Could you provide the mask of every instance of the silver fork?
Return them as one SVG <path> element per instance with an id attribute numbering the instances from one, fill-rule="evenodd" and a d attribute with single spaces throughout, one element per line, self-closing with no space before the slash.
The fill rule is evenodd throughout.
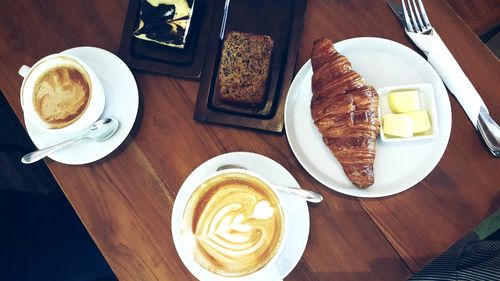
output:
<path id="1" fill-rule="evenodd" d="M 421 0 L 418 0 L 418 9 L 415 0 L 412 0 L 413 7 L 412 9 L 412 4 L 408 3 L 408 11 L 406 7 L 405 0 L 402 0 L 402 5 L 406 23 L 406 27 L 407 31 L 412 32 L 420 32 L 424 33 L 432 31 L 432 27 L 427 15 L 425 9 Z"/>
<path id="2" fill-rule="evenodd" d="M 448 88 L 455 96 L 480 134 L 491 153 L 496 157 L 500 157 L 500 126 L 493 120 L 489 114 L 485 104 L 456 61 L 432 26 L 423 5 L 422 0 L 402 0 L 402 6 L 405 22 L 405 29 L 407 34 L 422 51 L 428 56 L 428 60 L 437 71 Z M 439 50 L 438 55 L 431 53 L 431 51 Z"/>

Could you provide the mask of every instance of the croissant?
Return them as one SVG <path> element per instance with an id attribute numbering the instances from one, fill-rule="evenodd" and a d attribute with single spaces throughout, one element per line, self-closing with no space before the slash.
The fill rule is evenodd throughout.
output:
<path id="1" fill-rule="evenodd" d="M 365 85 L 365 81 L 357 72 L 353 71 L 349 60 L 334 49 L 332 40 L 322 37 L 314 42 L 311 58 L 313 70 L 312 83 L 312 90 L 313 94 L 310 106 L 312 117 L 316 126 L 321 134 L 324 142 L 343 167 L 344 172 L 352 183 L 361 188 L 366 188 L 374 184 L 374 172 L 373 167 L 376 151 L 376 140 L 380 130 L 380 122 L 378 116 L 378 108 L 379 98 L 377 93 L 373 87 Z"/>

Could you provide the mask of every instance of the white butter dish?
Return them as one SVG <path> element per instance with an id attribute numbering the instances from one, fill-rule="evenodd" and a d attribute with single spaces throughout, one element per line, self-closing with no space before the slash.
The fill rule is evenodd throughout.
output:
<path id="1" fill-rule="evenodd" d="M 438 118 L 434 90 L 432 84 L 428 83 L 420 83 L 418 84 L 413 84 L 385 87 L 377 89 L 379 96 L 379 117 L 382 123 L 383 117 L 387 114 L 395 113 L 390 108 L 388 99 L 389 93 L 399 91 L 404 91 L 417 90 L 419 95 L 419 109 L 427 111 L 431 125 L 431 129 L 425 132 L 413 135 L 412 137 L 395 137 L 385 134 L 383 129 L 383 125 L 381 124 L 380 135 L 382 142 L 399 142 L 410 141 L 434 138 L 439 135 L 439 131 Z"/>

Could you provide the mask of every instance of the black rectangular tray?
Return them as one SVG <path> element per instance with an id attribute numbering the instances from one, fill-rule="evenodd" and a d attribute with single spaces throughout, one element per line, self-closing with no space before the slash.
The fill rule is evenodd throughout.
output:
<path id="1" fill-rule="evenodd" d="M 207 52 L 200 80 L 200 86 L 194 116 L 197 121 L 250 128 L 279 133 L 283 132 L 283 118 L 284 106 L 288 89 L 291 83 L 303 25 L 303 19 L 307 0 L 232 0 L 230 4 L 225 32 L 236 31 L 269 35 L 274 43 L 266 104 L 261 108 L 248 108 L 225 104 L 218 102 L 214 92 L 216 76 L 218 71 L 222 42 L 218 39 L 222 22 L 223 9 L 225 0 L 216 0 L 215 9 Z"/>
<path id="2" fill-rule="evenodd" d="M 135 38 L 133 34 L 138 25 L 141 0 L 130 0 L 129 3 L 125 20 L 119 50 L 119 56 L 130 68 L 169 75 L 184 78 L 197 79 L 200 77 L 208 43 L 215 4 L 216 0 L 196 0 L 194 4 L 193 16 L 185 48 L 179 49 Z"/>

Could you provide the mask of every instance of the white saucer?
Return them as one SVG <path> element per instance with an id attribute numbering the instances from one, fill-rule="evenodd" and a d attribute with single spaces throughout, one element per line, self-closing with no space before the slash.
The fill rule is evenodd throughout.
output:
<path id="1" fill-rule="evenodd" d="M 90 163 L 98 160 L 106 156 L 113 151 L 125 140 L 132 128 L 137 115 L 139 102 L 137 84 L 130 70 L 124 62 L 114 54 L 102 49 L 94 47 L 78 47 L 62 51 L 62 53 L 73 55 L 81 59 L 91 67 L 102 83 L 105 93 L 106 105 L 101 118 L 113 117 L 120 122 L 120 126 L 115 134 L 109 139 L 103 142 L 83 141 L 55 152 L 48 157 L 60 163 L 75 165 Z M 28 133 L 33 142 L 39 148 L 44 148 L 71 138 L 82 133 L 60 133 L 56 134 L 40 130 L 29 122 L 25 116 L 26 128 Z"/>
<path id="2" fill-rule="evenodd" d="M 258 154 L 247 152 L 233 152 L 220 155 L 205 162 L 195 169 L 186 179 L 179 190 L 174 203 L 171 222 L 172 235 L 177 252 L 184 264 L 195 277 L 201 280 L 212 280 L 214 276 L 209 274 L 198 264 L 194 260 L 189 252 L 183 247 L 180 235 L 181 222 L 185 204 L 196 187 L 199 182 L 217 170 L 221 165 L 228 164 L 240 165 L 265 177 L 274 183 L 283 185 L 298 186 L 297 182 L 294 178 L 283 166 L 271 159 Z M 309 214 L 308 207 L 306 202 L 291 195 L 283 193 L 281 195 L 286 205 L 285 221 L 289 222 L 289 230 L 287 235 L 284 239 L 286 244 L 283 250 L 273 266 L 270 267 L 269 271 L 262 271 L 261 274 L 254 276 L 253 280 L 280 280 L 287 276 L 297 264 L 302 256 L 307 243 L 309 232 Z M 231 278 L 228 280 L 235 280 L 239 278 Z M 275 276 L 274 279 L 270 279 L 270 276 Z M 223 278 L 216 278 L 222 281 Z"/>

